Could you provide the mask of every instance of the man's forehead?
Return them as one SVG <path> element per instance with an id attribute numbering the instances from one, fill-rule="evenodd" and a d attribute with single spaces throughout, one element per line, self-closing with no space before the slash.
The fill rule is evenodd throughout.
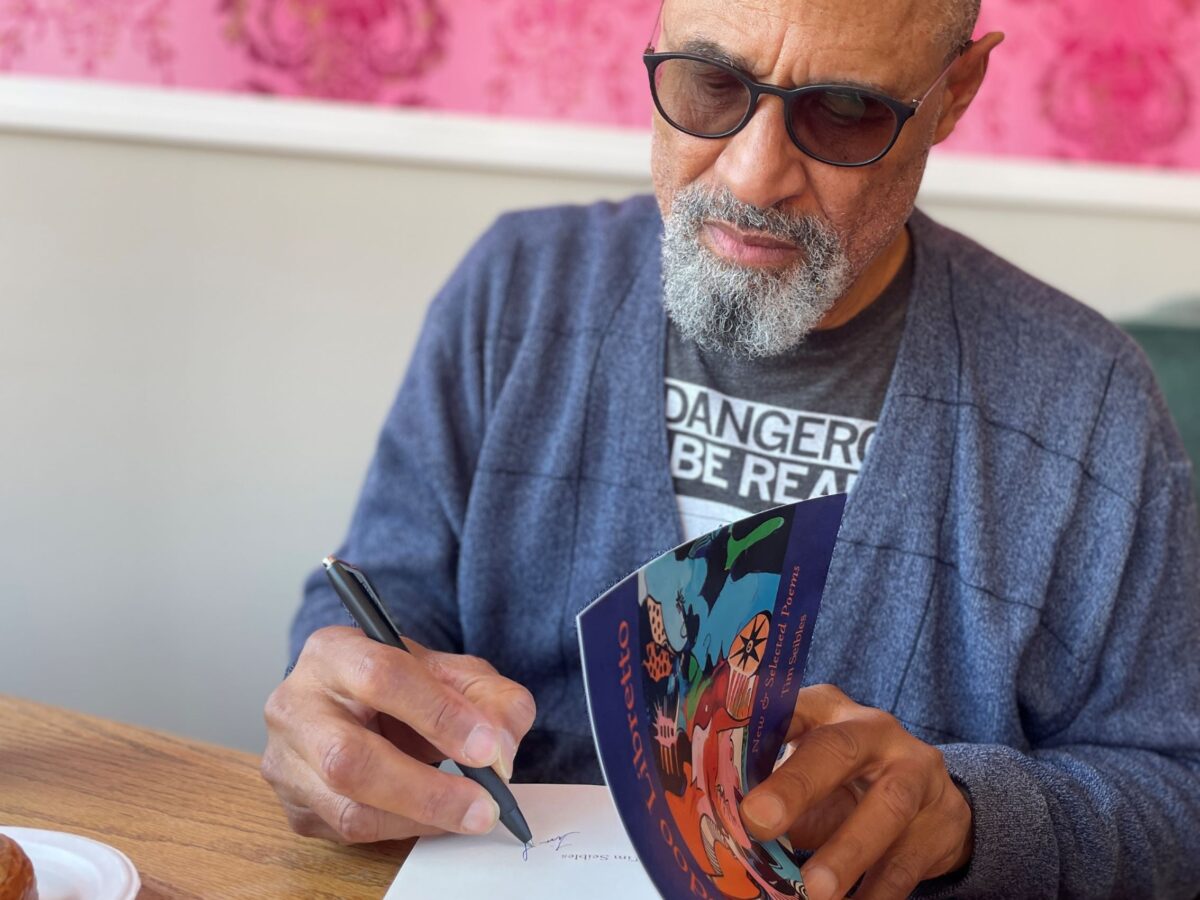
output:
<path id="1" fill-rule="evenodd" d="M 663 27 L 672 49 L 682 49 L 684 43 L 721 50 L 731 63 L 753 70 L 782 61 L 786 66 L 790 56 L 823 57 L 817 65 L 828 65 L 834 57 L 857 69 L 862 64 L 901 63 L 901 57 L 912 53 L 914 60 L 926 57 L 924 37 L 930 33 L 931 3 L 926 0 L 666 0 L 663 9 Z"/>
<path id="2" fill-rule="evenodd" d="M 923 25 L 938 15 L 938 5 L 930 0 L 663 0 L 663 17 L 697 17 L 718 16 L 737 17 L 756 24 L 764 30 L 787 26 L 818 27 L 856 25 L 867 31 L 881 31 L 910 23 Z"/>

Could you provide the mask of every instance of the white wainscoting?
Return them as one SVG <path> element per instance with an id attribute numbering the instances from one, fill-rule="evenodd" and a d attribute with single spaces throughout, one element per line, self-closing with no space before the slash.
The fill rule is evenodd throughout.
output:
<path id="1" fill-rule="evenodd" d="M 0 576 L 0 690 L 252 749 L 262 746 L 261 704 L 285 666 L 284 633 L 304 576 L 341 538 L 382 418 L 403 372 L 426 303 L 470 242 L 502 209 L 618 197 L 649 187 L 645 133 L 7 76 L 0 79 L 0 539 L 10 561 Z M 1200 288 L 1200 176 L 935 156 L 920 201 L 928 211 L 1111 315 L 1129 316 Z"/>

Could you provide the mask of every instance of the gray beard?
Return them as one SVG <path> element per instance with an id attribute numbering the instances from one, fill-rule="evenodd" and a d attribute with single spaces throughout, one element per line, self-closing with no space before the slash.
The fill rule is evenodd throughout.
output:
<path id="1" fill-rule="evenodd" d="M 727 189 L 713 192 L 694 186 L 678 193 L 664 222 L 663 255 L 664 304 L 671 320 L 682 335 L 705 349 L 748 359 L 779 355 L 801 344 L 844 293 L 849 283 L 850 261 L 836 233 L 814 216 L 791 216 L 774 209 L 761 209 L 738 201 Z M 758 231 L 780 240 L 794 243 L 801 248 L 801 261 L 782 270 L 736 266 L 716 256 L 700 242 L 700 229 L 706 220 L 726 222 L 744 231 Z"/>

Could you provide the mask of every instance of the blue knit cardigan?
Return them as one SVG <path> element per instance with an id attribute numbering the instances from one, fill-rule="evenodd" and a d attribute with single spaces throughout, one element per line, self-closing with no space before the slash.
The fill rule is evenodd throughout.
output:
<path id="1" fill-rule="evenodd" d="M 1105 319 L 916 212 L 908 223 L 915 247 L 914 291 L 876 439 L 846 511 L 804 681 L 834 683 L 858 701 L 891 712 L 917 737 L 940 747 L 952 776 L 968 790 L 975 816 L 975 854 L 964 875 L 925 886 L 927 895 L 966 897 L 1191 897 L 1200 891 L 1200 539 L 1189 464 L 1143 355 Z M 581 680 L 575 616 L 587 603 L 630 571 L 681 540 L 668 462 L 663 389 L 665 326 L 660 284 L 661 219 L 651 197 L 624 202 L 505 215 L 479 241 L 433 303 L 404 383 L 386 422 L 341 555 L 366 569 L 412 635 L 434 647 L 477 654 L 534 691 L 539 716 L 517 759 L 518 780 L 599 780 Z M 310 578 L 292 632 L 292 659 L 313 629 L 346 619 L 319 571 Z"/>

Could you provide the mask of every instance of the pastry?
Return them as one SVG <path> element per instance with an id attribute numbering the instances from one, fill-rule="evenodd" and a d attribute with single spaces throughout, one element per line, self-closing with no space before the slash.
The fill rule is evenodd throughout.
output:
<path id="1" fill-rule="evenodd" d="M 29 859 L 17 843 L 0 833 L 0 900 L 37 900 L 36 881 L 32 864 Z"/>

